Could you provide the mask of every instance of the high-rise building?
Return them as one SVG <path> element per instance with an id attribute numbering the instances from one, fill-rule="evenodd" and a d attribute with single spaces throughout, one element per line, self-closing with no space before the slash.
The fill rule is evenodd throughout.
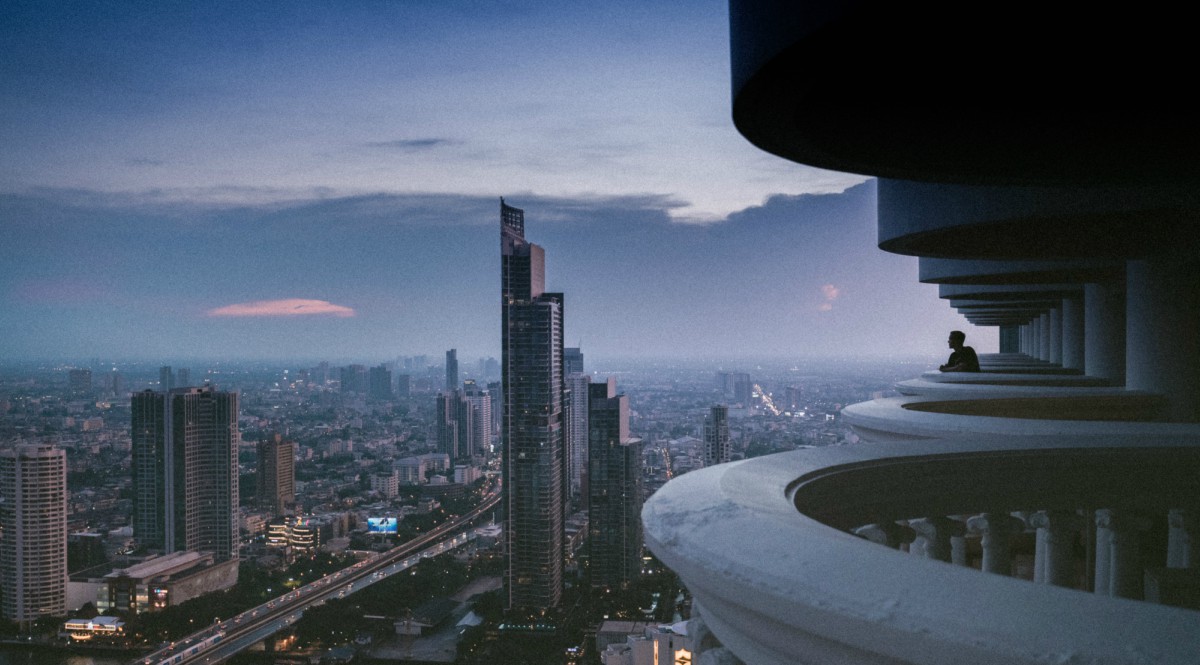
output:
<path id="1" fill-rule="evenodd" d="M 563 473 L 564 457 L 562 348 L 563 294 L 544 292 L 544 249 L 524 239 L 524 211 L 501 203 L 502 330 L 502 379 L 504 396 L 502 433 L 503 451 L 503 485 L 506 519 L 504 533 L 508 566 L 505 579 L 506 607 L 535 611 L 556 607 L 561 604 L 563 576 L 564 500 Z"/>
<path id="2" fill-rule="evenodd" d="M 459 379 L 459 371 L 456 348 L 445 351 L 445 390 L 452 391 L 458 389 Z"/>
<path id="3" fill-rule="evenodd" d="M 188 387 L 191 385 L 190 376 L 190 368 L 180 368 L 176 373 L 175 387 Z"/>
<path id="4" fill-rule="evenodd" d="M 482 389 L 475 380 L 466 380 L 464 384 L 463 391 L 472 408 L 472 427 L 471 456 L 486 455 L 490 448 L 493 429 L 492 404 L 492 398 L 488 390 Z"/>
<path id="5" fill-rule="evenodd" d="M 589 566 L 592 587 L 626 588 L 640 576 L 642 561 L 642 532 L 641 513 L 643 498 L 641 439 L 629 437 L 628 398 L 616 393 L 615 380 L 610 378 L 607 382 L 587 385 L 589 430 L 588 478 Z"/>
<path id="6" fill-rule="evenodd" d="M 392 388 L 392 372 L 383 364 L 369 369 L 369 393 L 372 398 L 382 400 L 391 399 L 393 395 Z"/>
<path id="7" fill-rule="evenodd" d="M 396 396 L 402 398 L 406 398 L 410 396 L 411 392 L 411 376 L 408 374 L 397 374 L 396 389 Z"/>
<path id="8" fill-rule="evenodd" d="M 348 393 L 367 394 L 369 385 L 368 372 L 366 366 L 359 364 L 353 364 L 340 369 L 340 391 L 343 393 Z"/>
<path id="9" fill-rule="evenodd" d="M 564 348 L 564 358 L 563 369 L 564 375 L 568 376 L 575 373 L 580 373 L 584 372 L 584 356 L 580 348 L 576 347 Z"/>
<path id="10" fill-rule="evenodd" d="M 175 388 L 175 376 L 171 366 L 161 366 L 159 372 L 159 390 L 165 392 Z"/>
<path id="11" fill-rule="evenodd" d="M 704 432 L 704 465 L 709 466 L 729 462 L 731 458 L 731 446 L 728 422 L 728 407 L 724 405 L 713 405 L 710 409 L 710 415 L 705 419 Z"/>
<path id="12" fill-rule="evenodd" d="M 569 469 L 569 491 L 572 499 L 583 501 L 587 498 L 582 496 L 583 479 L 587 472 L 587 459 L 589 447 L 589 397 L 590 376 L 579 371 L 566 375 L 570 398 L 568 410 L 567 439 L 567 448 L 566 457 Z"/>
<path id="13" fill-rule="evenodd" d="M 436 394 L 436 428 L 438 451 L 449 455 L 452 460 L 466 460 L 475 454 L 473 405 L 461 389 Z"/>
<path id="14" fill-rule="evenodd" d="M 133 535 L 144 545 L 168 553 L 179 551 L 208 551 L 225 560 L 237 556 L 237 514 L 238 498 L 237 451 L 240 437 L 237 424 L 238 394 L 206 386 L 199 388 L 180 388 L 164 393 L 147 390 L 132 396 Z"/>
<path id="15" fill-rule="evenodd" d="M 733 376 L 733 392 L 734 402 L 741 405 L 744 408 L 750 408 L 753 403 L 753 388 L 754 384 L 748 373 L 735 373 Z"/>
<path id="16" fill-rule="evenodd" d="M 26 622 L 45 616 L 62 616 L 66 613 L 67 558 L 66 453 L 50 445 L 25 444 L 0 452 L 0 529 L 0 592 L 3 617 L 11 621 Z"/>
<path id="17" fill-rule="evenodd" d="M 274 516 L 283 515 L 295 502 L 295 480 L 294 469 L 296 446 L 294 441 L 285 440 L 281 434 L 276 433 L 259 442 L 257 446 L 257 501 L 260 508 L 271 511 Z"/>
<path id="18" fill-rule="evenodd" d="M 70 392 L 82 394 L 90 393 L 92 389 L 92 373 L 90 369 L 70 369 L 68 379 Z"/>

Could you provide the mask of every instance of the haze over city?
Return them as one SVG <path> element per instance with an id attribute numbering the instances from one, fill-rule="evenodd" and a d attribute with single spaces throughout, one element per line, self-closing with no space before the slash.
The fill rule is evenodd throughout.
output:
<path id="1" fill-rule="evenodd" d="M 724 2 L 561 7 L 522 3 L 452 5 L 409 3 L 166 6 L 65 8 L 18 2 L 0 29 L 5 52 L 0 71 L 8 92 L 0 102 L 0 231 L 0 356 L 9 359 L 76 357 L 385 358 L 457 346 L 465 356 L 499 355 L 495 218 L 500 196 L 526 210 L 532 236 L 548 249 L 548 286 L 567 293 L 566 339 L 598 357 L 876 356 L 941 354 L 946 329 L 968 327 L 929 286 L 916 283 L 916 259 L 889 255 L 874 248 L 874 185 L 863 178 L 795 165 L 758 151 L 739 136 L 729 120 L 727 30 Z M 995 333 L 969 331 L 977 348 L 990 348 Z"/>

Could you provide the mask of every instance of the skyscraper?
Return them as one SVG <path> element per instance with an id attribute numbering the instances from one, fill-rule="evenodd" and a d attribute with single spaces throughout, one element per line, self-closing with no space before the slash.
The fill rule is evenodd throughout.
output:
<path id="1" fill-rule="evenodd" d="M 392 374 L 386 365 L 380 365 L 369 369 L 369 393 L 372 398 L 384 400 L 391 399 L 393 395 L 392 388 Z"/>
<path id="2" fill-rule="evenodd" d="M 66 454 L 51 445 L 26 444 L 0 453 L 0 527 L 3 533 L 0 543 L 0 587 L 2 616 L 10 621 L 26 622 L 45 616 L 61 616 L 66 613 L 67 558 Z"/>
<path id="3" fill-rule="evenodd" d="M 257 444 L 257 500 L 260 508 L 272 511 L 273 516 L 282 515 L 295 501 L 295 477 L 294 473 L 295 453 L 295 442 L 284 440 L 282 434 L 272 434 Z"/>
<path id="4" fill-rule="evenodd" d="M 189 550 L 214 552 L 221 559 L 235 558 L 237 554 L 236 509 L 238 505 L 237 452 L 240 437 L 237 424 L 238 398 L 236 393 L 217 391 L 212 385 L 199 388 L 182 388 L 163 393 L 149 390 L 132 395 L 133 511 L 134 536 L 143 544 L 166 553 Z"/>
<path id="5" fill-rule="evenodd" d="M 592 587 L 625 588 L 640 575 L 642 559 L 642 533 L 641 512 L 643 500 L 641 439 L 629 437 L 628 400 L 626 396 L 616 394 L 615 379 L 588 385 L 589 452 L 588 456 L 589 518 L 589 566 Z"/>
<path id="6" fill-rule="evenodd" d="M 340 369 L 340 392 L 346 394 L 350 393 L 367 394 L 369 385 L 368 372 L 366 366 L 359 364 L 353 364 Z"/>
<path id="7" fill-rule="evenodd" d="M 587 459 L 589 447 L 589 392 L 590 376 L 580 372 L 567 374 L 567 382 L 570 394 L 566 459 L 569 467 L 569 487 L 570 495 L 573 499 L 584 500 L 583 478 L 587 473 Z"/>
<path id="8" fill-rule="evenodd" d="M 523 210 L 501 203 L 502 326 L 503 442 L 503 487 L 506 510 L 505 540 L 508 563 L 505 582 L 507 607 L 537 611 L 556 607 L 561 603 L 563 567 L 563 471 L 564 459 L 562 347 L 563 294 L 544 292 L 544 249 L 525 240 Z"/>
<path id="9" fill-rule="evenodd" d="M 563 368 L 564 374 L 568 376 L 575 373 L 580 373 L 584 372 L 584 356 L 580 348 L 576 347 L 569 347 L 564 349 L 564 366 Z"/>
<path id="10" fill-rule="evenodd" d="M 92 389 L 92 371 L 89 369 L 71 369 L 69 372 L 69 388 L 72 393 L 83 394 L 90 393 Z"/>
<path id="11" fill-rule="evenodd" d="M 473 405 L 461 389 L 447 392 L 440 392 L 436 397 L 436 427 L 438 451 L 449 455 L 452 461 L 468 459 L 475 454 Z"/>
<path id="12" fill-rule="evenodd" d="M 712 405 L 704 426 L 704 459 L 705 467 L 729 462 L 731 457 L 731 447 L 728 420 L 728 407 L 724 405 Z"/>
<path id="13" fill-rule="evenodd" d="M 447 392 L 457 390 L 459 381 L 459 370 L 456 349 L 451 349 L 446 351 L 445 358 L 445 388 Z"/>
<path id="14" fill-rule="evenodd" d="M 164 392 L 173 389 L 175 386 L 174 377 L 175 379 L 174 373 L 171 366 L 161 366 L 159 372 L 159 389 Z"/>
<path id="15" fill-rule="evenodd" d="M 488 390 L 481 388 L 475 380 L 466 380 L 464 384 L 463 392 L 471 405 L 472 413 L 472 435 L 471 452 L 472 456 L 486 455 L 490 447 L 493 429 L 492 398 Z"/>

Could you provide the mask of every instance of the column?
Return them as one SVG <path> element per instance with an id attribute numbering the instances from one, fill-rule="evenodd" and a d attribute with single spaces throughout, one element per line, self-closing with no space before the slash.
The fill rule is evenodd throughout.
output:
<path id="1" fill-rule="evenodd" d="M 1051 317 L 1049 312 L 1039 315 L 1039 334 L 1040 338 L 1039 359 L 1049 362 L 1051 354 Z"/>
<path id="2" fill-rule="evenodd" d="M 1084 371 L 1085 365 L 1085 345 L 1084 304 L 1082 298 L 1064 298 L 1062 309 L 1062 367 Z"/>
<path id="3" fill-rule="evenodd" d="M 1074 587 L 1076 582 L 1074 552 L 1081 521 L 1074 512 L 1059 510 L 1037 512 L 1031 519 L 1031 524 L 1037 528 L 1037 538 L 1035 581 L 1046 584 L 1059 586 Z M 1036 577 L 1040 571 L 1040 580 Z"/>
<path id="4" fill-rule="evenodd" d="M 965 525 L 961 522 L 945 517 L 930 517 L 912 520 L 909 524 L 917 534 L 924 539 L 925 543 L 923 555 L 928 558 L 949 562 L 953 561 L 953 549 L 951 541 L 952 537 L 965 535 Z"/>
<path id="5" fill-rule="evenodd" d="M 1052 308 L 1048 313 L 1049 323 L 1049 355 L 1048 359 L 1051 363 L 1061 365 L 1062 361 L 1062 348 L 1063 344 L 1062 327 L 1062 311 L 1061 306 Z"/>
<path id="6" fill-rule="evenodd" d="M 1097 541 L 1095 593 L 1100 594 L 1135 599 L 1143 599 L 1144 570 L 1140 556 L 1140 532 L 1149 528 L 1149 521 L 1130 513 L 1108 509 L 1096 510 Z"/>
<path id="7" fill-rule="evenodd" d="M 1084 353 L 1085 371 L 1086 375 L 1110 379 L 1115 386 L 1125 384 L 1125 333 L 1126 323 L 1125 300 L 1125 286 L 1123 282 L 1085 283 L 1084 294 Z"/>
<path id="8" fill-rule="evenodd" d="M 1011 545 L 1013 536 L 1024 531 L 1024 522 L 1016 517 L 1002 513 L 985 513 L 971 518 L 967 520 L 967 527 L 971 532 L 981 534 L 982 562 L 983 572 L 1005 575 L 1012 575 L 1012 564 Z"/>
<path id="9" fill-rule="evenodd" d="M 1127 262 L 1126 308 L 1126 388 L 1133 390 L 1146 390 L 1164 395 L 1168 401 L 1168 418 L 1180 422 L 1200 422 L 1200 332 L 1200 260 L 1193 258 L 1159 258 L 1149 260 L 1132 260 Z"/>

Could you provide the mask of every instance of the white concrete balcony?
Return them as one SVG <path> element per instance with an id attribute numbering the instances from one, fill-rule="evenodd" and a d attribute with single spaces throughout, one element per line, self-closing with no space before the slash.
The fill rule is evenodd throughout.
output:
<path id="1" fill-rule="evenodd" d="M 677 572 L 694 595 L 704 622 L 723 645 L 748 664 L 910 664 L 1200 663 L 1200 612 L 1128 599 L 1132 596 L 1195 604 L 1200 550 L 1196 513 L 1200 450 L 1193 438 L 1128 439 L 1096 436 L 957 439 L 913 442 L 904 446 L 867 444 L 796 451 L 698 470 L 671 481 L 647 502 L 643 514 L 647 544 L 656 555 Z"/>

